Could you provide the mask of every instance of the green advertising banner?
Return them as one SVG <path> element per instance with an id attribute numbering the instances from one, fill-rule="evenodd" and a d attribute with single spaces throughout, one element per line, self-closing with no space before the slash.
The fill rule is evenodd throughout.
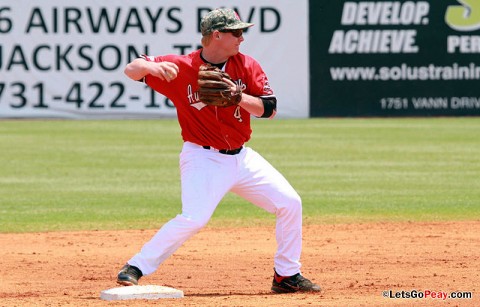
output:
<path id="1" fill-rule="evenodd" d="M 311 83 L 310 88 L 311 106 L 310 113 L 311 117 L 326 116 L 429 116 L 434 115 L 445 116 L 480 115 L 480 0 L 404 1 L 362 1 L 322 0 L 310 2 L 310 49 Z"/>

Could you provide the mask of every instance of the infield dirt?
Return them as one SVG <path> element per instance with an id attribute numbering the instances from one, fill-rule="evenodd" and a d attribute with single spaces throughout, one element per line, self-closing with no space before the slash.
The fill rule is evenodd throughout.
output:
<path id="1" fill-rule="evenodd" d="M 152 284 L 173 287 L 184 291 L 185 298 L 153 301 L 142 300 L 118 302 L 107 302 L 100 299 L 100 291 L 118 286 L 115 282 L 117 271 L 157 230 L 68 232 L 0 234 L 0 275 L 0 306 L 134 306 L 153 305 L 176 306 L 360 306 L 403 305 L 480 306 L 480 221 L 465 222 L 411 223 L 375 223 L 304 226 L 304 245 L 302 257 L 302 274 L 323 286 L 322 294 L 271 294 L 270 289 L 273 270 L 273 257 L 276 246 L 273 227 L 251 228 L 206 228 L 189 240 L 153 274 L 140 279 L 142 285 Z M 421 299 L 384 297 L 383 293 L 390 290 L 389 295 L 403 295 L 414 290 L 424 294 L 438 292 L 472 292 L 472 299 L 440 299 L 428 297 Z"/>

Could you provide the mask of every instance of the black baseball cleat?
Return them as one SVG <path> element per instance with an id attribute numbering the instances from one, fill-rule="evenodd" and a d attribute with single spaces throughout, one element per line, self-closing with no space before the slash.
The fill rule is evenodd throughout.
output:
<path id="1" fill-rule="evenodd" d="M 312 282 L 298 273 L 292 276 L 279 276 L 275 270 L 271 290 L 276 293 L 282 293 L 305 292 L 320 292 L 321 290 L 320 286 Z"/>
<path id="2" fill-rule="evenodd" d="M 132 266 L 127 263 L 120 271 L 118 274 L 117 279 L 117 283 L 125 286 L 129 286 L 138 285 L 138 281 L 143 275 L 141 271 L 141 270 L 134 266 Z"/>

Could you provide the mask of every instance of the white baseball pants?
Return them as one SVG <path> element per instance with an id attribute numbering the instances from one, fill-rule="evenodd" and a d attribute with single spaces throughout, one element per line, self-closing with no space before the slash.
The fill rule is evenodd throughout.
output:
<path id="1" fill-rule="evenodd" d="M 300 272 L 300 258 L 302 246 L 302 206 L 300 197 L 284 177 L 267 161 L 259 154 L 250 148 L 246 147 L 237 155 L 225 155 L 189 142 L 185 142 L 180 157 L 180 162 L 182 197 L 182 212 L 163 226 L 142 248 L 140 252 L 130 259 L 128 263 L 139 268 L 144 275 L 151 274 L 188 239 L 206 225 L 220 201 L 229 191 L 233 192 L 261 208 L 276 215 L 276 231 L 277 251 L 274 258 L 274 268 L 280 276 L 290 276 Z"/>

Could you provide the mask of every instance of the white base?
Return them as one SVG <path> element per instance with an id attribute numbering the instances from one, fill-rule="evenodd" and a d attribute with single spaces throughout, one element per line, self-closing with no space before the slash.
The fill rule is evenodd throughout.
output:
<path id="1" fill-rule="evenodd" d="M 128 286 L 113 288 L 106 290 L 102 291 L 100 297 L 101 299 L 110 301 L 115 300 L 147 299 L 174 298 L 183 298 L 184 296 L 183 291 L 173 288 L 163 286 L 148 285 L 144 286 Z"/>

